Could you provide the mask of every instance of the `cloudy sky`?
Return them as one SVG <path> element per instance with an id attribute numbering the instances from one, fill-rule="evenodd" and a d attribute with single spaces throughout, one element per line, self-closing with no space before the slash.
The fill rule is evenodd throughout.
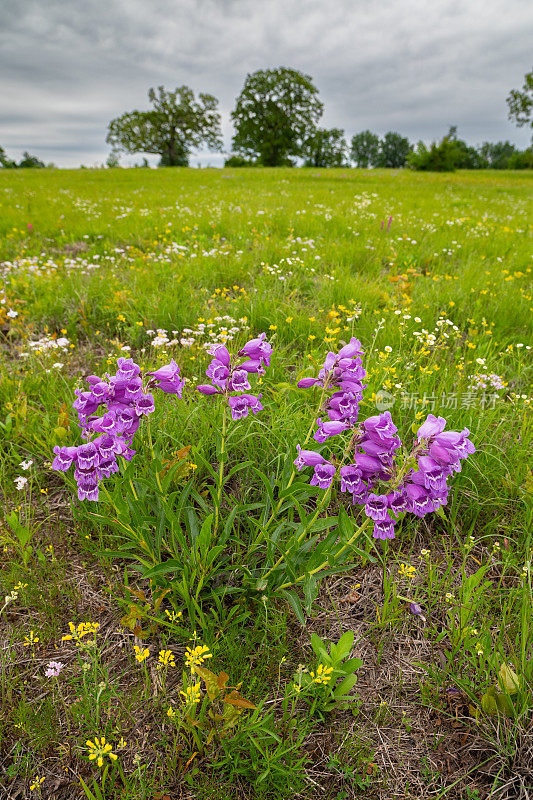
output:
<path id="1" fill-rule="evenodd" d="M 151 85 L 174 86 L 184 84 L 219 97 L 226 147 L 230 150 L 232 130 L 229 115 L 247 72 L 266 67 L 291 66 L 312 75 L 326 108 L 321 125 L 343 127 L 348 137 L 367 127 L 381 134 L 394 129 L 414 140 L 441 137 L 452 123 L 458 125 L 460 135 L 473 145 L 485 140 L 507 139 L 526 147 L 531 134 L 508 123 L 505 99 L 511 87 L 520 88 L 525 73 L 532 67 L 533 3 L 521 0 L 0 0 L 0 143 L 12 158 L 27 150 L 62 167 L 104 162 L 110 150 L 105 141 L 108 120 L 128 110 L 148 108 L 147 91 Z M 199 154 L 201 163 L 220 164 L 220 156 Z"/>

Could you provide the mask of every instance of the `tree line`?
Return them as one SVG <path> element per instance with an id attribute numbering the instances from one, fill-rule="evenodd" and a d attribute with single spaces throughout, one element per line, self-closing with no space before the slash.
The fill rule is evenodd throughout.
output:
<path id="1" fill-rule="evenodd" d="M 457 128 L 453 126 L 440 142 L 434 142 L 428 147 L 421 141 L 415 146 L 398 132 L 390 131 L 381 138 L 367 129 L 354 135 L 348 146 L 344 130 L 337 128 L 326 129 L 318 126 L 324 108 L 311 77 L 295 69 L 281 67 L 248 73 L 231 115 L 235 130 L 232 142 L 232 154 L 225 161 L 225 166 L 293 166 L 300 161 L 308 167 L 344 167 L 348 166 L 398 168 L 406 166 L 419 170 L 488 169 L 514 169 L 533 168 L 533 151 L 531 147 L 522 152 L 508 141 L 493 143 L 485 142 L 476 149 L 457 137 Z M 187 166 L 192 152 L 199 147 L 222 152 L 223 146 L 218 100 L 211 94 L 201 93 L 196 97 L 192 89 L 184 85 L 170 92 L 162 86 L 149 90 L 150 110 L 126 112 L 109 123 L 106 141 L 113 148 L 107 166 L 117 166 L 119 153 L 147 153 L 161 156 L 159 166 Z M 522 90 L 512 90 L 507 99 L 509 118 L 519 126 L 533 127 L 533 70 L 525 76 Z M 43 162 L 26 153 L 21 164 L 11 163 L 0 147 L 0 165 L 5 167 L 44 166 Z"/>

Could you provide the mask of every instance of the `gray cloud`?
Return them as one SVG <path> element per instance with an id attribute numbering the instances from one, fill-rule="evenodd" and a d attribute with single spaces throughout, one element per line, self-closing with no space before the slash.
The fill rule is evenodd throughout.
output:
<path id="1" fill-rule="evenodd" d="M 458 125 L 460 135 L 475 145 L 483 140 L 509 139 L 525 147 L 530 135 L 507 121 L 505 98 L 512 87 L 520 86 L 525 72 L 530 68 L 530 32 L 533 28 L 533 5 L 520 0 L 315 0 L 100 0 L 0 0 L 0 142 L 14 158 L 27 149 L 64 167 L 105 160 L 108 150 L 105 140 L 107 122 L 127 109 L 146 108 L 148 86 L 189 84 L 195 91 L 208 91 L 219 97 L 227 149 L 231 142 L 232 129 L 229 115 L 247 72 L 270 66 L 293 66 L 311 74 L 325 104 L 324 125 L 343 127 L 348 136 L 367 127 L 381 134 L 394 128 L 415 140 L 441 137 L 452 123 Z M 201 162 L 220 163 L 220 157 L 200 154 Z"/>

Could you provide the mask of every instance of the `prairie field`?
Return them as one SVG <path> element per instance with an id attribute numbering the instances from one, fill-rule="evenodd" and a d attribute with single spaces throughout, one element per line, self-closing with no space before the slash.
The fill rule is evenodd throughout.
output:
<path id="1" fill-rule="evenodd" d="M 14 170 L 0 174 L 0 609 L 0 797 L 111 800 L 322 798 L 522 800 L 533 796 L 533 532 L 532 417 L 532 175 L 493 170 L 430 175 L 403 170 L 227 169 L 140 169 Z M 429 415 L 446 418 L 446 431 L 465 431 L 475 448 L 450 477 L 446 504 L 425 516 L 401 512 L 392 539 L 374 538 L 364 508 L 336 483 L 321 489 L 309 467 L 296 470 L 297 445 L 326 454 L 335 443 L 311 438 L 329 385 L 299 388 L 298 381 L 317 376 L 329 352 L 337 353 L 356 337 L 366 375 L 359 412 L 342 455 L 331 457 L 335 474 L 367 418 L 390 413 L 402 443 L 399 472 L 411 469 L 417 431 Z M 133 359 L 155 407 L 138 419 L 132 449 L 101 481 L 98 499 L 79 499 L 73 470 L 52 469 L 63 450 L 83 444 L 75 403 L 92 385 L 112 385 L 119 359 Z M 223 394 L 197 392 L 217 346 L 235 354 L 263 333 L 272 348 L 271 363 L 248 374 L 257 405 L 230 417 Z M 149 374 L 174 361 L 184 386 L 167 392 Z"/>

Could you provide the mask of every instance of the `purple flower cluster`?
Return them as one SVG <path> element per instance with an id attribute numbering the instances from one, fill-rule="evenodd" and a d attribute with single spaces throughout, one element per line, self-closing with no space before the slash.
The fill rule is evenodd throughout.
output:
<path id="1" fill-rule="evenodd" d="M 264 408 L 260 402 L 261 394 L 256 396 L 248 393 L 251 389 L 249 374 L 265 374 L 265 366 L 269 366 L 272 351 L 272 347 L 266 340 L 266 334 L 262 333 L 259 337 L 251 340 L 233 357 L 224 345 L 214 345 L 210 351 L 213 358 L 206 371 L 206 375 L 210 378 L 211 384 L 198 384 L 197 389 L 200 393 L 211 396 L 220 394 L 226 396 L 233 420 L 247 417 L 250 410 L 255 415 Z"/>
<path id="2" fill-rule="evenodd" d="M 130 359 L 118 358 L 116 375 L 110 376 L 106 374 L 105 379 L 92 375 L 87 378 L 88 391 L 77 390 L 73 408 L 77 410 L 84 443 L 74 447 L 54 447 L 55 457 L 52 464 L 53 469 L 65 472 L 74 464 L 74 476 L 78 485 L 78 499 L 96 501 L 99 495 L 98 482 L 118 471 L 117 455 L 130 461 L 135 452 L 130 446 L 140 423 L 140 418 L 155 411 L 153 394 L 144 392 L 139 366 Z M 172 391 L 180 396 L 183 383 L 179 383 L 179 368 L 173 363 L 151 374 L 152 382 L 164 391 Z M 103 407 L 104 412 L 101 416 L 96 413 Z"/>
<path id="3" fill-rule="evenodd" d="M 351 493 L 354 504 L 364 506 L 365 515 L 374 521 L 373 536 L 380 539 L 394 539 L 394 525 L 402 514 L 409 512 L 421 517 L 436 510 L 447 502 L 448 493 L 447 478 L 461 467 L 460 461 L 475 451 L 466 428 L 460 433 L 445 430 L 446 420 L 431 415 L 419 429 L 414 449 L 404 464 L 416 462 L 417 469 L 400 470 L 397 461 L 397 452 L 402 444 L 389 411 L 368 418 L 356 426 L 358 405 L 364 388 L 360 383 L 365 374 L 360 357 L 360 344 L 355 338 L 336 355 L 330 353 L 317 379 L 305 379 L 297 385 L 305 387 L 316 385 L 341 387 L 327 402 L 328 421 L 318 417 L 314 439 L 322 444 L 332 437 L 348 432 L 349 439 L 340 462 L 331 455 L 329 461 L 318 452 L 298 448 L 298 456 L 294 463 L 298 470 L 308 467 L 315 468 L 310 484 L 329 490 L 338 471 L 341 492 Z M 350 410 L 345 412 L 351 402 Z"/>

